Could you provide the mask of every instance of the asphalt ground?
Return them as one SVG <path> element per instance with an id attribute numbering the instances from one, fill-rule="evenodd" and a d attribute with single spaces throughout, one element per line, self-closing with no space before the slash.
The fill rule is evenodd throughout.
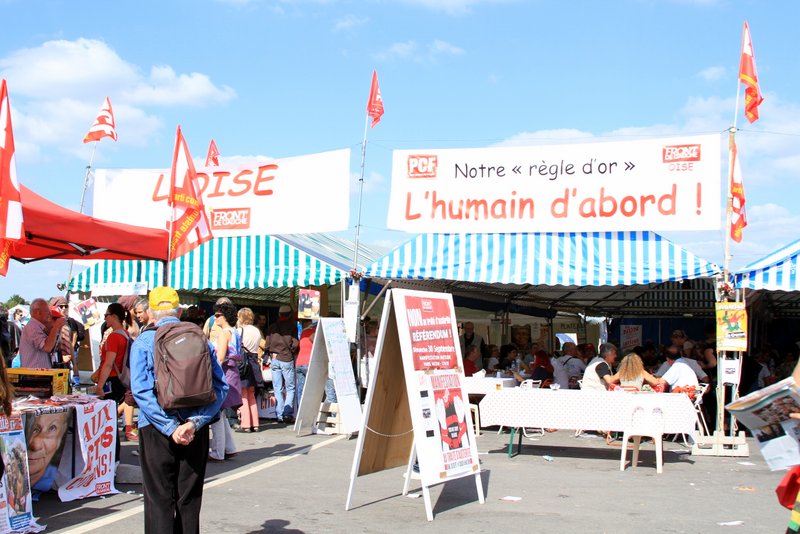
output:
<path id="1" fill-rule="evenodd" d="M 775 533 L 785 531 L 789 512 L 778 504 L 773 491 L 783 473 L 769 471 L 753 441 L 749 458 L 693 456 L 681 443 L 665 442 L 664 474 L 656 475 L 653 444 L 643 444 L 639 468 L 619 471 L 621 447 L 596 437 L 574 437 L 574 433 L 563 430 L 524 440 L 521 454 L 509 459 L 506 453 L 509 435 L 486 429 L 478 440 L 486 504 L 479 504 L 473 476 L 431 488 L 435 521 L 428 523 L 417 481 L 412 484 L 412 496 L 402 496 L 405 468 L 396 468 L 357 479 L 351 511 L 344 511 L 356 439 L 319 435 L 296 437 L 289 426 L 262 423 L 262 431 L 255 434 L 236 433 L 239 456 L 220 464 L 208 464 L 201 521 L 203 533 L 417 532 L 422 528 L 443 532 L 570 532 L 625 533 L 629 532 L 706 533 L 710 532 Z M 50 533 L 100 532 L 118 534 L 143 532 L 142 485 L 118 485 L 121 494 L 61 504 L 56 493 L 45 494 L 34 506 L 34 512 Z M 122 463 L 137 464 L 136 444 L 123 442 Z"/>

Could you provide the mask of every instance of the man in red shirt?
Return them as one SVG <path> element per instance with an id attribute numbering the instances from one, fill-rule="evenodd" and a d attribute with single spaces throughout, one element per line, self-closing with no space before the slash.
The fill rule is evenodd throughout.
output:
<path id="1" fill-rule="evenodd" d="M 464 358 L 464 373 L 467 377 L 471 376 L 478 371 L 478 368 L 476 362 L 481 355 L 480 346 L 476 345 L 471 345 L 466 348 L 468 349 Z"/>

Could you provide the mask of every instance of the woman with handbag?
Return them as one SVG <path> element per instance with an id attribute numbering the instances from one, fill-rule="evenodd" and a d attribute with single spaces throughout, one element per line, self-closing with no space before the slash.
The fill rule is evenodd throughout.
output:
<path id="1" fill-rule="evenodd" d="M 237 313 L 235 307 L 231 302 L 218 302 L 214 307 L 215 325 L 219 326 L 220 330 L 215 344 L 217 356 L 229 387 L 228 393 L 221 407 L 220 420 L 210 425 L 212 436 L 210 442 L 209 462 L 220 462 L 235 457 L 237 453 L 233 432 L 225 412 L 227 408 L 237 408 L 242 405 L 241 381 L 239 373 L 239 366 L 241 347 L 241 341 L 239 334 L 233 326 L 237 320 Z"/>
<path id="2" fill-rule="evenodd" d="M 256 389 L 263 389 L 264 385 L 258 354 L 258 349 L 263 337 L 259 329 L 253 324 L 255 318 L 251 308 L 244 307 L 239 310 L 238 315 L 237 330 L 241 338 L 242 355 L 244 367 L 240 369 L 240 375 L 242 391 L 242 405 L 238 411 L 240 419 L 240 428 L 236 432 L 259 432 L 259 420 L 258 407 L 256 399 Z"/>

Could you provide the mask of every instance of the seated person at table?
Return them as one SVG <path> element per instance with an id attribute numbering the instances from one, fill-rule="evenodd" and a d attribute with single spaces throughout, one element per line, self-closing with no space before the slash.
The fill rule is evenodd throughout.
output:
<path id="1" fill-rule="evenodd" d="M 491 345 L 487 345 L 487 351 L 489 356 L 486 362 L 485 368 L 487 373 L 492 372 L 496 372 L 498 364 L 500 363 L 500 350 L 498 346 L 493 344 L 489 344 Z"/>
<path id="2" fill-rule="evenodd" d="M 610 385 L 614 382 L 612 367 L 616 361 L 617 355 L 617 350 L 616 346 L 610 343 L 606 343 L 600 346 L 600 354 L 589 362 L 583 376 L 582 390 L 606 391 Z"/>
<path id="3" fill-rule="evenodd" d="M 622 387 L 634 387 L 640 391 L 646 381 L 652 387 L 657 387 L 665 385 L 665 380 L 654 376 L 645 370 L 642 359 L 635 353 L 630 353 L 622 359 L 617 372 L 614 377 Z"/>
<path id="4" fill-rule="evenodd" d="M 668 369 L 661 378 L 669 385 L 670 391 L 675 392 L 683 391 L 688 392 L 692 398 L 693 393 L 699 384 L 696 373 L 689 364 L 687 364 L 685 358 L 682 358 L 675 346 L 669 348 L 676 350 L 667 350 L 665 353 L 667 360 Z"/>
<path id="5" fill-rule="evenodd" d="M 529 377 L 533 380 L 541 380 L 543 384 L 548 380 L 552 381 L 553 377 L 553 367 L 545 351 L 539 350 L 534 356 L 534 360 L 529 366 Z"/>
<path id="6" fill-rule="evenodd" d="M 466 377 L 473 376 L 479 370 L 476 363 L 479 358 L 480 358 L 481 354 L 480 346 L 476 345 L 471 345 L 466 348 L 467 351 L 463 363 L 464 373 Z"/>
<path id="7" fill-rule="evenodd" d="M 500 347 L 500 360 L 496 368 L 498 370 L 508 370 L 512 368 L 515 364 L 518 353 L 516 347 L 512 344 L 507 344 Z"/>

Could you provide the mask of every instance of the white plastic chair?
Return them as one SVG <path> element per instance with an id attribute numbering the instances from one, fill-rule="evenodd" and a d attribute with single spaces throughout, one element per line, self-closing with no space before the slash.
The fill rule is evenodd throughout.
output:
<path id="1" fill-rule="evenodd" d="M 540 388 L 542 381 L 540 380 L 524 379 L 520 384 L 520 389 L 533 389 Z M 532 437 L 528 434 L 527 429 L 522 429 L 523 433 L 525 437 Z M 544 435 L 544 429 L 537 429 L 536 432 L 541 431 L 541 433 L 535 435 Z M 504 427 L 501 425 L 498 431 L 499 436 L 503 431 Z"/>
<path id="2" fill-rule="evenodd" d="M 696 389 L 695 398 L 693 403 L 697 417 L 697 428 L 701 435 L 706 436 L 710 434 L 704 415 L 702 407 L 702 401 L 703 397 L 710 386 L 708 383 L 701 383 Z"/>
<path id="3" fill-rule="evenodd" d="M 536 389 L 541 387 L 542 380 L 525 379 L 520 385 L 520 389 Z M 522 428 L 523 435 L 527 438 L 538 436 L 543 436 L 545 432 L 543 428 L 533 429 L 530 430 L 526 428 Z"/>
<path id="4" fill-rule="evenodd" d="M 471 403 L 470 402 L 469 407 L 472 413 L 475 432 L 475 436 L 478 437 L 481 435 L 480 430 L 480 423 L 479 408 L 477 404 Z"/>
<path id="5" fill-rule="evenodd" d="M 638 465 L 639 449 L 642 437 L 650 437 L 654 440 L 656 460 L 656 470 L 659 475 L 663 472 L 663 445 L 662 441 L 663 429 L 663 411 L 657 404 L 657 400 L 646 395 L 642 395 L 633 402 L 630 414 L 624 431 L 620 464 L 620 470 L 624 472 L 626 465 L 626 457 L 629 440 L 633 438 L 632 460 L 631 467 L 634 468 Z"/>

